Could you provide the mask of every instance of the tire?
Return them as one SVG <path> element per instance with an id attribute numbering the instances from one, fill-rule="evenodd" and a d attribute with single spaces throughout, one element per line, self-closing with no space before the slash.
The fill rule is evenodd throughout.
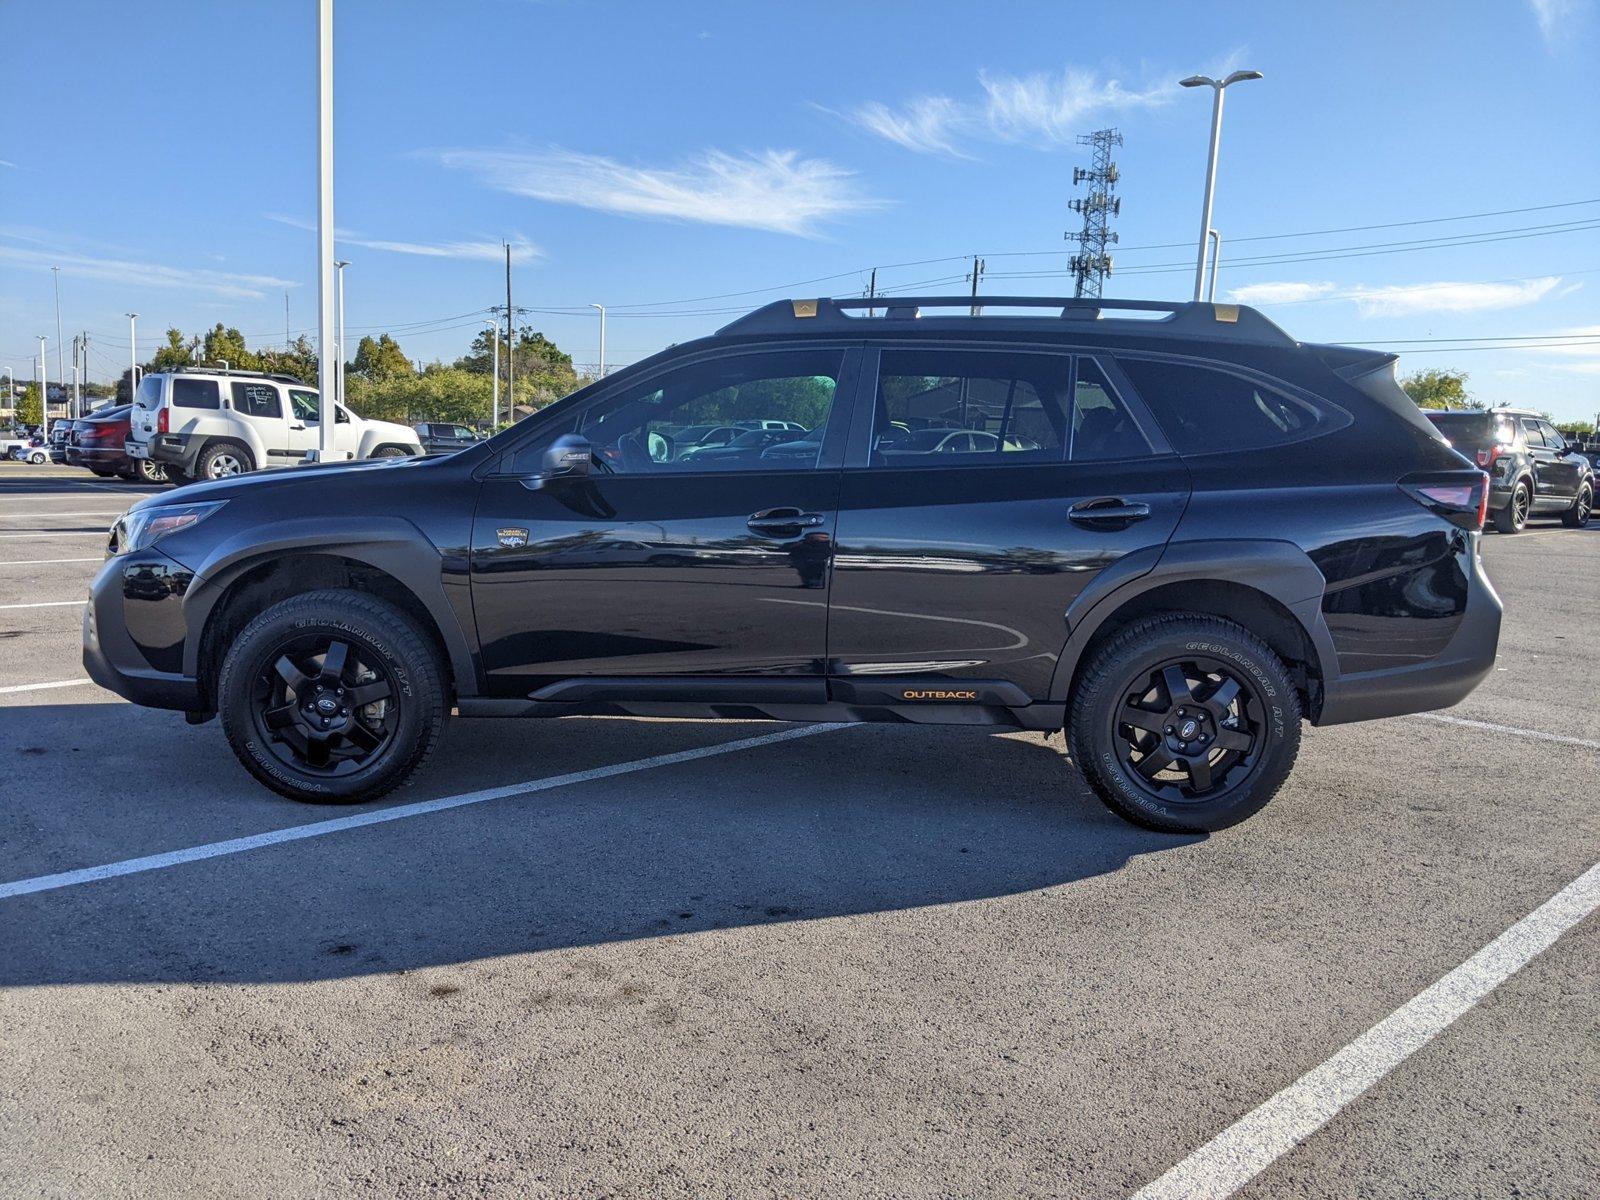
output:
<path id="1" fill-rule="evenodd" d="M 1561 518 L 1563 525 L 1569 528 L 1584 528 L 1588 526 L 1592 515 L 1593 491 L 1591 483 L 1585 483 L 1580 486 L 1579 492 L 1572 507 L 1562 513 Z"/>
<path id="2" fill-rule="evenodd" d="M 375 459 L 380 458 L 405 457 L 410 457 L 407 451 L 401 447 L 393 446 L 386 446 L 376 449 L 370 457 Z"/>
<path id="3" fill-rule="evenodd" d="M 27 461 L 34 465 L 42 465 L 46 463 L 47 459 L 47 455 L 41 452 L 34 452 L 29 455 Z"/>
<path id="4" fill-rule="evenodd" d="M 249 450 L 241 444 L 233 441 L 217 441 L 209 444 L 201 452 L 196 461 L 195 478 L 205 480 L 229 478 L 255 470 L 256 465 Z"/>
<path id="5" fill-rule="evenodd" d="M 181 486 L 195 482 L 194 477 L 171 465 L 162 465 L 166 481 L 174 486 Z"/>
<path id="6" fill-rule="evenodd" d="M 1192 833 L 1219 831 L 1247 819 L 1267 804 L 1291 772 L 1300 744 L 1301 701 L 1284 664 L 1263 641 L 1237 624 L 1212 616 L 1179 613 L 1139 619 L 1098 648 L 1084 666 L 1068 716 L 1067 733 L 1072 759 L 1098 797 L 1114 812 L 1134 824 L 1167 832 Z M 1154 768 L 1147 780 L 1138 769 L 1147 764 Z M 1137 725 L 1121 718 L 1137 711 Z"/>
<path id="7" fill-rule="evenodd" d="M 1526 480 L 1519 480 L 1515 487 L 1511 498 L 1504 508 L 1496 511 L 1494 515 L 1494 524 L 1497 531 L 1503 534 L 1519 533 L 1526 526 L 1531 507 L 1531 490 Z"/>
<path id="8" fill-rule="evenodd" d="M 217 682 L 217 703 L 223 731 L 242 764 L 262 783 L 285 797 L 311 803 L 350 804 L 373 800 L 400 786 L 420 768 L 439 741 L 447 711 L 445 686 L 433 645 L 406 614 L 378 597 L 350 590 L 321 590 L 292 597 L 270 607 L 248 625 L 229 649 Z M 341 671 L 328 663 L 342 644 Z M 375 698 L 362 704 L 364 689 Z"/>
<path id="9" fill-rule="evenodd" d="M 160 483 L 167 480 L 167 471 L 163 464 L 158 463 L 147 460 L 136 460 L 134 471 L 134 477 L 138 482 L 147 483 Z"/>

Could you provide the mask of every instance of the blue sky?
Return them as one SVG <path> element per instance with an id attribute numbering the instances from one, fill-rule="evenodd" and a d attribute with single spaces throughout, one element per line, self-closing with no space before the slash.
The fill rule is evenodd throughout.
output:
<path id="1" fill-rule="evenodd" d="M 622 3 L 504 0 L 442 4 L 339 0 L 336 17 L 336 204 L 351 334 L 392 328 L 412 358 L 455 357 L 468 343 L 477 312 L 504 299 L 498 244 L 517 245 L 516 303 L 555 312 L 527 316 L 586 364 L 598 355 L 595 301 L 609 305 L 608 360 L 623 363 L 712 329 L 743 308 L 787 295 L 860 294 L 874 265 L 882 287 L 964 291 L 965 256 L 985 255 L 985 292 L 1069 293 L 1065 270 L 1076 135 L 1110 124 L 1123 131 L 1120 240 L 1108 296 L 1184 299 L 1191 291 L 1210 94 L 1176 87 L 1181 76 L 1250 66 L 1266 77 L 1230 90 L 1214 221 L 1226 240 L 1218 294 L 1255 303 L 1303 339 L 1393 343 L 1405 368 L 1462 367 L 1476 396 L 1588 419 L 1600 408 L 1600 16 L 1591 0 L 1301 4 Z M 60 265 L 64 332 L 90 331 L 92 377 L 107 378 L 127 360 L 127 311 L 139 311 L 142 357 L 170 324 L 190 332 L 221 319 L 262 345 L 284 341 L 284 291 L 296 331 L 315 325 L 314 0 L 213 3 L 12 0 L 0 7 L 7 66 L 0 116 L 0 365 L 27 377 L 40 333 L 56 376 L 51 265 Z M 1394 228 L 1245 240 L 1393 223 Z"/>

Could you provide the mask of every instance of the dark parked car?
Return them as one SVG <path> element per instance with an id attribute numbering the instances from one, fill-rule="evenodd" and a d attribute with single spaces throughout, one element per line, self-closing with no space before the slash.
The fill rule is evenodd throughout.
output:
<path id="1" fill-rule="evenodd" d="M 1227 305 L 1000 298 L 986 302 L 1040 313 L 968 316 L 971 297 L 777 303 L 594 383 L 487 441 L 448 457 L 339 465 L 200 484 L 137 504 L 115 526 L 84 624 L 84 659 L 92 678 L 136 702 L 220 719 L 238 758 L 266 786 L 303 801 L 368 801 L 404 782 L 436 747 L 447 715 L 542 717 L 585 713 L 929 723 L 1066 732 L 1073 762 L 1107 805 L 1131 820 L 1169 831 L 1219 830 L 1260 810 L 1291 772 L 1304 720 L 1322 726 L 1450 706 L 1469 693 L 1494 664 L 1502 607 L 1478 560 L 1486 476 L 1454 453 L 1395 383 L 1392 354 L 1295 341 L 1254 310 Z M 755 419 L 794 422 L 814 432 L 758 459 L 675 457 L 663 429 Z M 944 425 L 989 433 L 960 451 L 882 454 L 885 432 Z"/>
<path id="2" fill-rule="evenodd" d="M 76 421 L 68 437 L 67 460 L 69 464 L 85 466 L 99 477 L 117 477 L 149 483 L 166 482 L 166 471 L 161 463 L 131 458 L 126 452 L 125 445 L 129 437 L 131 404 L 101 410 L 90 417 Z"/>
<path id="3" fill-rule="evenodd" d="M 1456 450 L 1490 474 L 1489 510 L 1497 530 L 1503 533 L 1521 532 L 1531 515 L 1559 516 L 1568 527 L 1585 527 L 1590 521 L 1595 491 L 1595 471 L 1590 459 L 1539 413 L 1527 409 L 1499 408 L 1475 411 L 1429 411 L 1427 417 Z"/>
<path id="4" fill-rule="evenodd" d="M 451 453 L 474 445 L 484 439 L 469 427 L 459 424 L 435 422 L 426 422 L 413 426 L 422 444 L 424 453 L 432 455 Z"/>
<path id="5" fill-rule="evenodd" d="M 47 439 L 50 461 L 58 465 L 66 464 L 68 460 L 68 448 L 70 435 L 76 424 L 76 418 L 60 418 L 49 424 Z"/>

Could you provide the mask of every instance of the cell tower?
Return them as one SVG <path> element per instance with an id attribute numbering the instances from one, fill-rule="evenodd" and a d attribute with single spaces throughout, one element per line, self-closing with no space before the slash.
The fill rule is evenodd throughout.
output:
<path id="1" fill-rule="evenodd" d="M 1072 200 L 1069 207 L 1083 216 L 1082 231 L 1065 234 L 1066 240 L 1079 242 L 1079 250 L 1071 256 L 1069 266 L 1075 278 L 1075 297 L 1101 297 L 1104 278 L 1111 273 L 1113 260 L 1106 250 L 1119 239 L 1109 226 L 1110 218 L 1120 214 L 1120 198 L 1114 194 L 1119 175 L 1117 164 L 1110 159 L 1113 148 L 1123 144 L 1122 134 L 1117 129 L 1103 129 L 1076 139 L 1078 143 L 1092 147 L 1092 167 L 1074 169 L 1073 186 L 1088 183 L 1087 193 Z"/>

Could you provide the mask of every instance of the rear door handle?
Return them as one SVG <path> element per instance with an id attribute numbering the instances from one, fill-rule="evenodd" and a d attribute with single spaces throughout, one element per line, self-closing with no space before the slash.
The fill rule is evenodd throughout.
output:
<path id="1" fill-rule="evenodd" d="M 1131 524 L 1148 518 L 1152 511 L 1149 504 L 1141 501 L 1129 502 L 1113 496 L 1079 502 L 1069 509 L 1069 519 L 1081 526 L 1094 529 L 1112 530 L 1125 528 Z"/>
<path id="2" fill-rule="evenodd" d="M 757 512 L 748 518 L 747 527 L 756 532 L 773 534 L 779 536 L 793 536 L 805 528 L 812 528 L 822 525 L 825 519 L 821 514 L 804 512 L 798 508 L 780 507 Z"/>

